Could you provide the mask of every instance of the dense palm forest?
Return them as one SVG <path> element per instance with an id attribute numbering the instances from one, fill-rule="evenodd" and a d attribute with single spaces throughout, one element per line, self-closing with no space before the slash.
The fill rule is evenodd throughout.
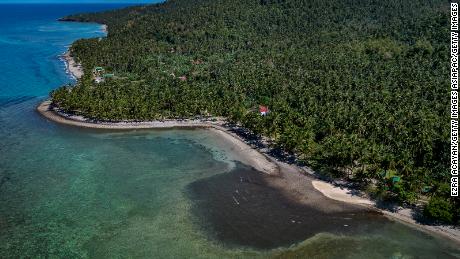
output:
<path id="1" fill-rule="evenodd" d="M 239 0 L 170 0 L 163 4 L 135 7 L 101 13 L 72 15 L 63 20 L 86 21 L 108 24 L 108 38 L 79 40 L 72 45 L 71 52 L 85 67 L 85 76 L 74 86 L 65 86 L 52 92 L 53 103 L 70 112 L 76 112 L 98 120 L 147 120 L 169 118 L 183 118 L 198 115 L 226 116 L 231 121 L 238 122 L 257 133 L 271 138 L 281 147 L 293 153 L 321 172 L 347 177 L 368 186 L 368 191 L 380 197 L 408 203 L 429 199 L 425 211 L 428 216 L 444 221 L 458 223 L 460 212 L 460 200 L 449 197 L 449 2 L 441 0 Z M 92 81 L 92 68 L 100 65 L 117 77 L 98 84 Z M 259 105 L 267 105 L 270 110 L 269 116 L 261 116 L 256 112 Z"/>

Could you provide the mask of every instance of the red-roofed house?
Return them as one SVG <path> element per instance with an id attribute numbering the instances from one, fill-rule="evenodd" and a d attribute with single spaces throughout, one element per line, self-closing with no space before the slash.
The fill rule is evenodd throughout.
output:
<path id="1" fill-rule="evenodd" d="M 269 110 L 267 106 L 260 105 L 259 107 L 259 111 L 262 116 L 264 116 L 268 114 L 269 112 Z"/>

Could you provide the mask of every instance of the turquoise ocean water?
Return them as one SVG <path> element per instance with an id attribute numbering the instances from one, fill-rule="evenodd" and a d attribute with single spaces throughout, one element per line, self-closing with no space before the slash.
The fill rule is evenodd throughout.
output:
<path id="1" fill-rule="evenodd" d="M 227 174 L 240 166 L 229 159 L 231 154 L 217 137 L 202 130 L 139 131 L 117 132 L 81 129 L 59 125 L 46 120 L 35 112 L 36 105 L 47 96 L 50 90 L 72 81 L 59 57 L 71 42 L 79 38 L 104 36 L 100 25 L 56 22 L 56 19 L 67 14 L 116 8 L 121 5 L 0 5 L 0 258 L 35 258 L 40 257 L 63 258 L 216 258 L 288 257 L 315 258 L 460 258 L 460 251 L 449 241 L 424 234 L 393 222 L 365 225 L 362 231 L 354 235 L 320 233 L 311 238 L 280 247 L 260 248 L 240 243 L 236 245 L 212 238 L 219 235 L 204 228 L 206 219 L 196 215 L 206 215 L 206 208 L 199 214 L 194 213 L 195 196 L 187 194 L 190 186 L 207 186 L 207 178 L 219 183 L 219 175 Z M 269 210 L 262 206 L 259 211 L 269 214 Z M 232 222 L 221 222 L 229 226 L 226 230 L 232 227 Z"/>

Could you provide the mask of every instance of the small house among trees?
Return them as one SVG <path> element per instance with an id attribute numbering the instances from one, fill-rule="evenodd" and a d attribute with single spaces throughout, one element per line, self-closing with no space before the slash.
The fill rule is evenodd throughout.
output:
<path id="1" fill-rule="evenodd" d="M 269 110 L 267 106 L 260 105 L 259 108 L 260 115 L 263 116 L 267 115 L 269 112 Z"/>
<path id="2" fill-rule="evenodd" d="M 93 71 L 94 74 L 100 74 L 104 72 L 104 68 L 100 67 L 95 67 Z"/>
<path id="3" fill-rule="evenodd" d="M 95 67 L 93 70 L 93 74 L 94 82 L 99 83 L 103 82 L 108 78 L 114 78 L 115 75 L 112 73 L 105 73 L 105 69 L 102 67 Z"/>

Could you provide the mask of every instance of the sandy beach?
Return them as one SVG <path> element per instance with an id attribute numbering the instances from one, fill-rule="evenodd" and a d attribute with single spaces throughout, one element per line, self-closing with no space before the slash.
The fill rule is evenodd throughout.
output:
<path id="1" fill-rule="evenodd" d="M 280 172 L 278 166 L 274 163 L 265 155 L 250 147 L 240 138 L 235 134 L 228 131 L 223 125 L 223 121 L 219 119 L 215 120 L 172 120 L 158 121 L 136 122 L 123 122 L 107 123 L 101 122 L 95 123 L 87 120 L 80 116 L 74 116 L 61 113 L 56 109 L 52 109 L 50 101 L 46 101 L 37 106 L 37 111 L 45 117 L 55 122 L 68 125 L 89 128 L 121 130 L 138 129 L 162 129 L 185 128 L 205 128 L 222 137 L 232 144 L 231 149 L 237 154 L 239 154 L 239 160 L 244 163 L 251 166 L 260 171 L 270 175 L 276 175 Z"/>
<path id="2" fill-rule="evenodd" d="M 75 58 L 71 55 L 70 49 L 69 49 L 61 56 L 65 63 L 67 73 L 71 75 L 74 79 L 80 79 L 83 75 L 84 74 L 82 65 L 81 64 L 76 62 Z M 108 26 L 102 23 L 101 27 L 101 31 L 105 33 L 108 33 Z"/>
<path id="3" fill-rule="evenodd" d="M 250 145 L 241 137 L 225 124 L 225 120 L 221 118 L 205 120 L 172 120 L 137 122 L 95 122 L 88 120 L 81 116 L 64 114 L 55 108 L 51 107 L 51 101 L 45 101 L 36 108 L 39 113 L 51 121 L 67 125 L 87 128 L 121 130 L 140 129 L 161 129 L 184 128 L 201 128 L 209 130 L 223 138 L 233 152 L 238 155 L 238 160 L 245 164 L 254 168 L 259 171 L 271 176 L 269 184 L 284 191 L 293 201 L 331 212 L 335 211 L 340 212 L 341 208 L 337 202 L 343 203 L 380 212 L 388 218 L 436 235 L 442 236 L 460 243 L 460 229 L 448 226 L 434 226 L 421 224 L 414 220 L 410 209 L 401 209 L 395 212 L 380 209 L 376 207 L 375 202 L 360 195 L 356 195 L 354 191 L 343 187 L 337 187 L 327 182 L 317 179 L 310 168 L 293 165 L 282 162 L 269 155 L 266 150 L 262 150 Z"/>
<path id="4" fill-rule="evenodd" d="M 415 220 L 413 216 L 414 212 L 412 209 L 399 207 L 394 212 L 387 210 L 377 208 L 375 201 L 352 194 L 354 190 L 336 186 L 326 182 L 317 180 L 313 180 L 312 183 L 313 187 L 319 191 L 325 196 L 332 199 L 349 203 L 359 204 L 373 208 L 379 211 L 388 218 L 418 229 L 428 233 L 433 233 L 452 240 L 460 244 L 460 231 L 459 227 L 438 225 L 429 225 L 421 224 Z"/>
<path id="5" fill-rule="evenodd" d="M 66 65 L 66 69 L 69 74 L 76 79 L 80 79 L 83 75 L 83 67 L 78 63 L 75 60 L 71 55 L 70 50 L 67 50 L 62 56 L 62 57 L 64 60 Z"/>

